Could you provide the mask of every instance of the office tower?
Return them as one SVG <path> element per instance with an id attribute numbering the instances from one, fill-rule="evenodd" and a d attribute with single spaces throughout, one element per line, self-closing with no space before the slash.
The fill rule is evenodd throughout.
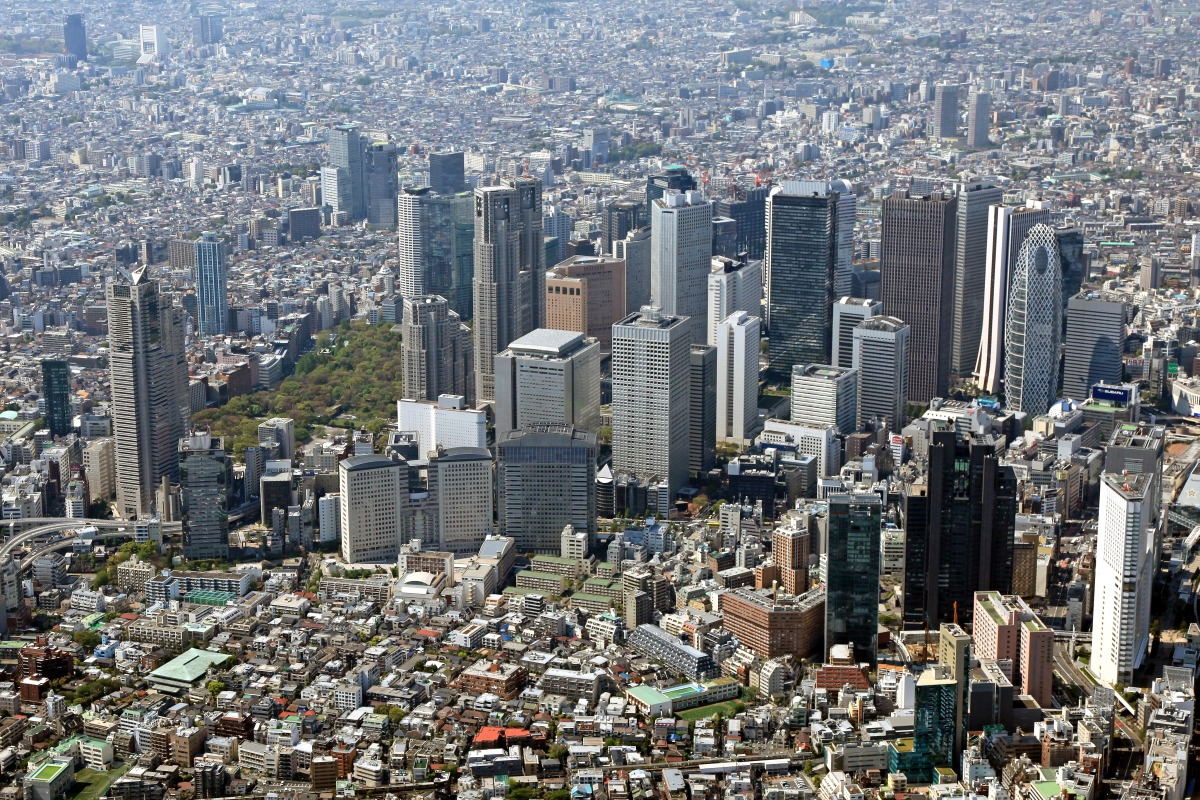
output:
<path id="1" fill-rule="evenodd" d="M 830 362 L 832 366 L 847 368 L 852 366 L 854 341 L 853 331 L 863 320 L 882 314 L 882 304 L 877 300 L 845 296 L 833 305 L 833 324 Z"/>
<path id="2" fill-rule="evenodd" d="M 401 540 L 402 491 L 406 493 L 408 476 L 405 463 L 379 455 L 356 455 L 339 461 L 339 494 L 341 498 L 340 530 L 342 535 L 340 553 L 346 563 L 383 562 L 395 559 Z"/>
<path id="3" fill-rule="evenodd" d="M 758 430 L 759 348 L 761 323 L 759 318 L 742 311 L 736 311 L 718 325 L 715 345 L 717 350 L 716 437 L 718 441 L 730 441 L 740 444 L 748 444 Z"/>
<path id="4" fill-rule="evenodd" d="M 64 22 L 64 48 L 66 53 L 75 56 L 80 62 L 88 58 L 86 32 L 82 14 L 66 14 Z"/>
<path id="5" fill-rule="evenodd" d="M 583 130 L 583 149 L 590 152 L 591 158 L 584 168 L 590 168 L 594 164 L 604 164 L 608 162 L 611 140 L 611 133 L 607 127 L 598 127 Z"/>
<path id="6" fill-rule="evenodd" d="M 353 125 L 337 125 L 326 132 L 330 163 L 328 168 L 322 170 L 322 201 L 336 212 L 345 212 L 349 221 L 361 220 L 366 216 L 364 182 L 364 153 L 368 143 Z M 326 169 L 334 170 L 335 190 L 331 195 L 326 189 Z"/>
<path id="7" fill-rule="evenodd" d="M 958 199 L 954 271 L 953 316 L 953 336 L 951 362 L 951 373 L 966 377 L 974 370 L 978 354 L 983 322 L 987 268 L 989 206 L 1001 204 L 1004 190 L 987 181 L 960 184 L 957 188 Z"/>
<path id="8" fill-rule="evenodd" d="M 217 13 L 203 12 L 196 16 L 193 40 L 195 45 L 199 47 L 220 43 L 223 38 L 223 16 Z"/>
<path id="9" fill-rule="evenodd" d="M 886 430 L 899 431 L 905 426 L 908 397 L 908 354 L 910 327 L 896 317 L 876 316 L 861 323 L 853 332 L 852 368 L 858 371 L 857 429 L 864 430 L 874 422 Z"/>
<path id="10" fill-rule="evenodd" d="M 957 198 L 939 192 L 919 197 L 910 197 L 906 191 L 891 195 L 883 201 L 881 240 L 881 299 L 884 313 L 902 320 L 910 326 L 908 357 L 908 392 L 910 401 L 924 403 L 948 392 L 951 361 L 953 322 L 953 278 Z"/>
<path id="11" fill-rule="evenodd" d="M 837 257 L 834 276 L 834 299 L 853 294 L 854 258 L 854 233 L 857 215 L 857 198 L 848 182 L 841 180 L 830 181 L 830 190 L 838 195 L 837 210 Z"/>
<path id="12" fill-rule="evenodd" d="M 161 59 L 170 53 L 170 47 L 165 32 L 160 25 L 141 25 L 139 30 L 140 52 L 139 63 L 145 63 L 157 57 Z"/>
<path id="13" fill-rule="evenodd" d="M 1049 211 L 1044 209 L 991 206 L 989 212 L 987 255 L 987 268 L 981 337 L 975 373 L 976 384 L 985 392 L 998 395 L 1003 384 L 1005 326 L 1007 319 L 1008 296 L 1021 247 L 1034 225 L 1046 225 L 1050 223 Z"/>
<path id="14" fill-rule="evenodd" d="M 989 92 L 977 91 L 970 95 L 968 111 L 968 123 L 967 146 L 971 148 L 988 148 L 991 144 L 989 137 L 991 117 L 991 96 Z"/>
<path id="15" fill-rule="evenodd" d="M 1032 228 L 1020 248 L 1009 292 L 1005 333 L 1006 364 L 1004 382 L 1006 407 L 1035 417 L 1047 412 L 1058 396 L 1059 359 L 1062 334 L 1061 273 L 1057 242 L 1053 227 L 1038 224 Z"/>
<path id="16" fill-rule="evenodd" d="M 428 158 L 428 183 L 430 188 L 440 195 L 451 195 L 466 191 L 464 162 L 464 152 L 446 152 L 444 153 L 429 153 Z"/>
<path id="17" fill-rule="evenodd" d="M 613 331 L 612 384 L 612 447 L 614 472 L 629 473 L 647 480 L 656 479 L 667 482 L 671 496 L 686 484 L 689 464 L 689 429 L 691 422 L 689 405 L 690 338 L 685 319 L 660 313 L 657 309 L 647 307 L 616 324 Z"/>
<path id="18" fill-rule="evenodd" d="M 654 201 L 662 197 L 669 192 L 685 193 L 699 188 L 694 178 L 683 165 L 672 165 L 665 168 L 660 174 L 648 176 L 646 190 L 646 201 L 648 205 L 652 205 Z"/>
<path id="19" fill-rule="evenodd" d="M 73 428 L 73 418 L 71 400 L 71 377 L 69 363 L 64 360 L 45 359 L 41 363 L 43 386 L 43 395 L 45 402 L 45 420 L 51 437 L 56 438 L 70 434 Z"/>
<path id="20" fill-rule="evenodd" d="M 603 353 L 611 353 L 612 325 L 625 317 L 625 262 L 611 257 L 577 255 L 569 257 L 549 270 L 546 276 L 546 327 L 558 330 L 581 332 L 597 340 Z"/>
<path id="21" fill-rule="evenodd" d="M 545 263 L 548 265 L 557 263 L 563 259 L 566 250 L 566 246 L 574 237 L 574 231 L 575 217 L 558 205 L 552 205 L 545 208 L 542 215 L 543 243 L 545 254 Z"/>
<path id="22" fill-rule="evenodd" d="M 198 334 L 206 336 L 220 336 L 227 332 L 228 305 L 227 279 L 224 256 L 224 245 L 217 237 L 215 233 L 205 232 L 195 242 L 195 254 L 194 259 L 197 289 Z"/>
<path id="23" fill-rule="evenodd" d="M 496 473 L 499 529 L 500 535 L 512 537 L 521 552 L 558 553 L 562 529 L 568 525 L 591 536 L 596 532 L 596 471 L 597 443 L 595 434 L 566 425 L 538 423 L 498 435 Z"/>
<path id="24" fill-rule="evenodd" d="M 197 431 L 179 440 L 179 469 L 182 492 L 182 521 L 185 555 L 192 559 L 225 559 L 229 557 L 228 516 L 230 491 L 232 487 L 232 465 L 224 449 L 223 439 L 206 431 Z"/>
<path id="25" fill-rule="evenodd" d="M 882 504 L 878 494 L 836 494 L 829 498 L 829 508 L 826 563 L 825 653 L 834 645 L 852 645 L 855 662 L 876 664 L 880 583 L 880 547 Z"/>
<path id="26" fill-rule="evenodd" d="M 397 203 L 398 189 L 396 166 L 397 153 L 395 144 L 388 142 L 379 142 L 368 144 L 364 136 L 362 155 L 363 198 L 362 203 L 366 221 L 370 225 L 382 228 L 396 228 L 398 209 Z"/>
<path id="27" fill-rule="evenodd" d="M 751 190 L 738 186 L 731 186 L 727 195 L 717 199 L 714 204 L 714 216 L 733 219 L 736 226 L 735 253 L 744 254 L 748 260 L 760 260 L 764 257 L 766 246 L 766 204 L 770 186 L 757 186 Z"/>
<path id="28" fill-rule="evenodd" d="M 464 448 L 441 449 L 429 463 L 429 491 L 437 500 L 437 529 L 439 536 L 439 549 L 461 555 L 476 555 L 486 536 L 492 532 L 494 516 L 493 466 L 491 452 L 486 448 Z"/>
<path id="29" fill-rule="evenodd" d="M 493 379 L 494 357 L 514 340 L 543 325 L 545 317 L 545 271 L 543 266 L 541 182 L 527 178 L 506 179 L 502 185 L 477 189 L 475 193 L 474 323 L 477 401 L 481 403 L 491 402 L 495 399 Z"/>
<path id="30" fill-rule="evenodd" d="M 1162 464 L 1165 441 L 1165 428 L 1145 423 L 1138 423 L 1115 428 L 1105 449 L 1104 471 L 1113 474 L 1142 474 L 1150 476 L 1147 497 L 1159 498 L 1162 479 Z M 1157 530 L 1160 513 L 1160 503 L 1154 502 L 1149 505 L 1148 511 L 1151 530 Z"/>
<path id="31" fill-rule="evenodd" d="M 274 417 L 259 424 L 257 430 L 259 446 L 268 451 L 267 460 L 284 460 L 292 463 L 296 456 L 295 425 L 294 420 L 290 418 Z"/>
<path id="32" fill-rule="evenodd" d="M 321 166 L 319 174 L 321 199 L 323 206 L 329 208 L 333 215 L 345 215 L 346 219 L 334 222 L 335 225 L 342 224 L 346 221 L 350 220 L 354 202 L 353 195 L 353 188 L 346 170 L 331 166 Z"/>
<path id="33" fill-rule="evenodd" d="M 1065 311 L 1069 299 L 1079 293 L 1084 279 L 1088 272 L 1088 258 L 1084 248 L 1084 233 L 1080 227 L 1061 225 L 1055 227 L 1062 277 L 1062 304 Z"/>
<path id="34" fill-rule="evenodd" d="M 646 206 L 642 203 L 629 200 L 617 200 L 607 205 L 604 210 L 602 233 L 603 237 L 602 245 L 606 254 L 615 254 L 616 242 L 624 240 L 630 232 L 648 225 Z"/>
<path id="35" fill-rule="evenodd" d="M 763 293 L 761 261 L 743 261 L 726 258 L 713 258 L 711 271 L 708 276 L 707 291 L 707 344 L 716 344 L 716 327 L 736 311 L 744 311 L 756 317 L 760 312 Z"/>
<path id="36" fill-rule="evenodd" d="M 714 345 L 693 344 L 690 349 L 689 398 L 691 417 L 689 435 L 689 472 L 696 477 L 702 476 L 715 464 L 717 369 L 717 349 Z"/>
<path id="37" fill-rule="evenodd" d="M 600 425 L 600 348 L 597 340 L 576 332 L 541 328 L 517 339 L 495 357 L 495 427 L 497 436 L 524 426 L 540 423 L 559 423 L 597 434 Z"/>
<path id="38" fill-rule="evenodd" d="M 651 202 L 651 301 L 665 314 L 684 318 L 692 344 L 703 342 L 706 314 L 707 277 L 711 269 L 712 247 L 712 207 L 699 192 L 682 193 L 672 191 Z"/>
<path id="39" fill-rule="evenodd" d="M 935 88 L 933 115 L 931 127 L 931 134 L 933 139 L 953 139 L 958 137 L 958 86 L 950 84 L 938 84 Z"/>
<path id="40" fill-rule="evenodd" d="M 786 379 L 795 364 L 828 363 L 832 336 L 832 312 L 835 278 L 839 256 L 838 203 L 841 195 L 826 182 L 810 181 L 787 181 L 771 190 L 767 202 L 767 243 L 763 268 L 766 282 L 767 308 L 766 324 L 769 332 L 768 373 L 776 379 Z"/>
<path id="41" fill-rule="evenodd" d="M 293 243 L 301 243 L 306 240 L 319 238 L 321 234 L 321 216 L 320 209 L 316 207 L 308 208 L 293 208 L 288 210 L 288 233 L 289 241 Z"/>
<path id="42" fill-rule="evenodd" d="M 473 406 L 474 390 L 474 371 L 471 332 L 451 309 L 445 298 L 435 295 L 419 295 L 404 300 L 403 311 L 402 358 L 401 386 L 407 398 L 434 401 L 442 394 L 463 395 Z"/>
<path id="43" fill-rule="evenodd" d="M 786 594 L 800 595 L 808 591 L 809 585 L 808 571 L 811 548 L 811 533 L 807 517 L 796 510 L 790 510 L 772 532 L 771 560 L 780 571 L 780 586 Z"/>
<path id="44" fill-rule="evenodd" d="M 904 623 L 916 626 L 957 617 L 964 620 L 972 613 L 974 592 L 992 590 L 1009 593 L 1012 579 L 1013 540 L 1017 499 L 1017 481 L 1013 466 L 1001 463 L 1004 447 L 1003 439 L 990 434 L 963 435 L 951 430 L 934 430 L 928 450 L 928 472 L 923 481 L 907 485 L 903 491 L 902 515 L 906 534 Z"/>
<path id="45" fill-rule="evenodd" d="M 625 307 L 628 313 L 651 303 L 651 230 L 648 226 L 631 231 L 623 240 L 614 241 L 614 255 L 626 264 L 626 292 Z"/>
<path id="46" fill-rule="evenodd" d="M 1122 355 L 1125 349 L 1126 311 L 1124 303 L 1116 297 L 1111 299 L 1096 293 L 1083 293 L 1069 299 L 1067 306 L 1065 343 L 1063 365 L 1063 396 L 1079 400 L 1089 397 L 1091 386 L 1100 382 L 1119 384 L 1123 378 L 1123 366 Z"/>
<path id="47" fill-rule="evenodd" d="M 1012 661 L 1014 668 L 1013 680 L 1020 685 L 1020 694 L 1033 696 L 1042 708 L 1052 707 L 1053 670 L 1054 666 L 1054 631 L 1048 628 L 1021 597 L 990 591 L 975 593 L 972 634 L 975 645 L 975 656 L 981 659 Z"/>
<path id="48" fill-rule="evenodd" d="M 792 372 L 790 412 L 791 421 L 806 425 L 835 425 L 841 434 L 849 434 L 857 431 L 857 407 L 859 387 L 859 375 L 855 368 L 812 364 L 794 366 Z"/>
<path id="49" fill-rule="evenodd" d="M 1132 684 L 1134 670 L 1140 667 L 1146 655 L 1150 633 L 1150 602 L 1154 579 L 1154 529 L 1150 523 L 1151 507 L 1159 502 L 1158 493 L 1153 490 L 1151 475 L 1105 473 L 1101 479 L 1097 540 L 1091 669 L 1099 679 L 1111 685 L 1119 683 Z"/>
<path id="50" fill-rule="evenodd" d="M 427 187 L 404 187 L 399 193 L 397 200 L 398 253 L 396 275 L 397 290 L 403 298 L 437 294 L 445 298 L 463 321 L 470 318 L 472 306 L 472 285 L 474 254 L 473 196 L 465 193 L 451 196 L 437 196 Z"/>
<path id="51" fill-rule="evenodd" d="M 432 223 L 430 207 L 434 197 L 428 187 L 419 188 L 406 186 L 398 192 L 397 206 L 398 255 L 396 269 L 396 289 L 403 298 L 414 298 L 425 294 L 428 274 L 426 259 L 429 248 L 425 243 Z"/>
<path id="52" fill-rule="evenodd" d="M 181 311 L 160 297 L 158 282 L 148 279 L 143 266 L 130 273 L 127 281 L 110 281 L 106 287 L 110 352 L 109 359 L 114 434 L 116 442 L 118 513 L 127 520 L 154 511 L 156 492 L 163 477 L 178 478 L 178 447 L 190 409 L 187 394 L 187 379 Z"/>

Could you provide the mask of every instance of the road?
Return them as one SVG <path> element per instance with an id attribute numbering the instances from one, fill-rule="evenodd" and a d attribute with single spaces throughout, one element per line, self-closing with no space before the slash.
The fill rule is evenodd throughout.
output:
<path id="1" fill-rule="evenodd" d="M 37 525 L 13 536 L 0 547 L 0 562 L 6 559 L 15 550 L 48 534 L 63 532 L 85 527 L 93 527 L 103 531 L 124 531 L 131 528 L 131 523 L 126 521 L 58 518 L 43 518 L 36 521 Z M 181 532 L 181 522 L 167 522 L 162 524 L 163 535 Z M 21 523 L 34 522 L 34 520 L 12 520 Z"/>

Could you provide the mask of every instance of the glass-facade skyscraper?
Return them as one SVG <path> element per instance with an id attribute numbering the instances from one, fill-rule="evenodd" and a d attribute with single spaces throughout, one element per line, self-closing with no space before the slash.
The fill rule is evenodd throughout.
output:
<path id="1" fill-rule="evenodd" d="M 1058 397 L 1059 356 L 1062 337 L 1061 267 L 1055 230 L 1047 225 L 1037 225 L 1032 228 L 1020 248 L 1010 290 L 1005 332 L 1005 349 L 1007 360 L 1004 380 L 1006 407 L 1035 417 L 1045 413 Z"/>
<path id="2" fill-rule="evenodd" d="M 839 494 L 829 497 L 828 546 L 826 569 L 826 592 L 825 655 L 833 645 L 852 645 L 855 662 L 876 664 L 880 575 L 880 545 L 882 506 L 880 497 L 875 494 Z"/>
<path id="3" fill-rule="evenodd" d="M 67 54 L 73 55 L 80 60 L 86 60 L 88 55 L 86 33 L 83 14 L 66 14 L 64 21 L 64 48 Z"/>
<path id="4" fill-rule="evenodd" d="M 47 359 L 41 362 L 43 385 L 43 394 L 45 401 L 45 421 L 52 437 L 66 436 L 72 429 L 72 412 L 70 399 L 71 383 L 70 369 L 67 360 Z"/>
<path id="5" fill-rule="evenodd" d="M 223 244 L 214 233 L 206 232 L 195 242 L 195 271 L 197 283 L 197 299 L 198 333 L 207 336 L 223 335 L 227 330 L 228 304 L 227 281 L 223 248 Z"/>

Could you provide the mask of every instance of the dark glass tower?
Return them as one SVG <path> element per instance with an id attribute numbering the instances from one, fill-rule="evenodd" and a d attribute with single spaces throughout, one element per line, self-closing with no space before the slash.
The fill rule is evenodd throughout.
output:
<path id="1" fill-rule="evenodd" d="M 873 494 L 839 494 L 829 498 L 825 643 L 825 654 L 835 645 L 852 645 L 856 662 L 876 665 L 880 576 L 880 531 L 882 507 L 880 496 Z"/>
<path id="2" fill-rule="evenodd" d="M 429 177 L 429 186 L 437 193 L 443 195 L 455 194 L 465 190 L 465 165 L 464 152 L 448 152 L 446 153 L 432 153 L 428 155 Z"/>
<path id="3" fill-rule="evenodd" d="M 52 437 L 66 436 L 72 429 L 72 418 L 70 397 L 71 383 L 69 364 L 63 360 L 43 360 L 41 365 L 43 381 L 43 393 L 45 401 L 45 420 Z"/>
<path id="4" fill-rule="evenodd" d="M 647 181 L 646 196 L 647 208 L 655 200 L 660 198 L 669 190 L 684 192 L 699 188 L 694 178 L 683 165 L 673 165 L 665 168 L 662 173 L 650 176 Z"/>
<path id="5" fill-rule="evenodd" d="M 837 218 L 838 195 L 823 182 L 788 182 L 772 191 L 766 202 L 767 239 L 764 266 L 768 299 L 767 324 L 769 331 L 768 374 L 776 379 L 788 379 L 795 364 L 828 363 L 831 349 L 835 275 L 838 255 Z"/>
<path id="6" fill-rule="evenodd" d="M 736 224 L 735 249 L 738 253 L 746 252 L 748 259 L 759 260 L 764 257 L 766 246 L 766 204 L 769 188 L 764 186 L 751 189 L 737 187 L 731 195 L 716 202 L 713 216 L 726 217 L 734 220 Z"/>
<path id="7" fill-rule="evenodd" d="M 614 242 L 624 240 L 630 231 L 636 230 L 649 224 L 646 206 L 641 203 L 625 200 L 618 200 L 605 207 L 603 223 L 603 246 L 606 254 L 615 253 Z"/>
<path id="8" fill-rule="evenodd" d="M 64 21 L 64 48 L 67 54 L 76 56 L 78 60 L 86 60 L 88 55 L 87 46 L 86 32 L 82 14 L 67 14 Z"/>

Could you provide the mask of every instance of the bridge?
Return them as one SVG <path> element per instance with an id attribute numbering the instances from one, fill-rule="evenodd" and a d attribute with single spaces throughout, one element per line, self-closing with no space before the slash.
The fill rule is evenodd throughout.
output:
<path id="1" fill-rule="evenodd" d="M 30 524 L 34 526 L 11 537 L 0 546 L 0 563 L 6 560 L 14 551 L 43 537 L 53 534 L 73 531 L 82 528 L 89 527 L 108 532 L 112 535 L 132 537 L 134 523 L 127 521 L 60 518 L 29 518 L 20 520 L 11 520 L 5 522 Z M 181 532 L 181 522 L 162 522 L 161 527 L 163 535 Z M 72 538 L 66 537 L 57 540 L 38 552 L 55 549 Z"/>

